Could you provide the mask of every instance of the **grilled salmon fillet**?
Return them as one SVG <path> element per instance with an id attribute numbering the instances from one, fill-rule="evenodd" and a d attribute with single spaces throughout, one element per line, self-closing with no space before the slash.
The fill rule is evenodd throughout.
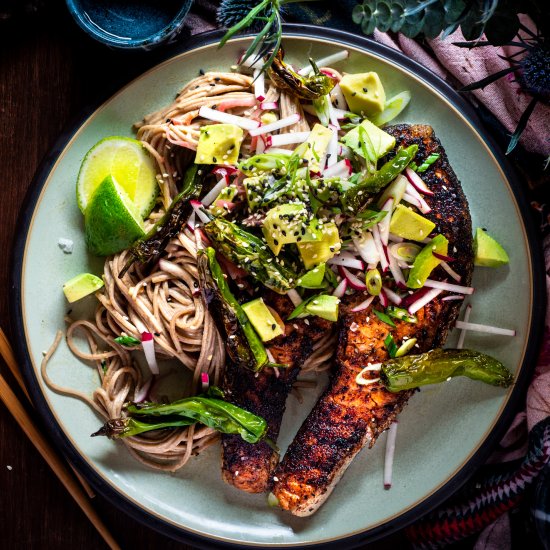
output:
<path id="1" fill-rule="evenodd" d="M 264 368 L 259 374 L 230 363 L 226 367 L 223 385 L 227 400 L 264 418 L 268 423 L 267 435 L 274 443 L 277 439 L 288 395 L 303 363 L 312 351 L 313 344 L 324 334 L 331 330 L 331 323 L 318 318 L 312 319 L 305 322 L 302 318 L 285 324 L 285 334 L 278 337 L 267 347 L 277 363 L 290 365 L 290 367 L 277 369 Z M 238 435 L 224 435 L 222 437 L 222 477 L 228 483 L 245 492 L 254 493 L 265 492 L 269 488 L 271 477 L 279 459 L 279 454 L 263 441 L 256 444 L 247 443 Z M 266 292 L 263 298 L 266 303 L 278 312 L 282 318 L 287 318 L 294 308 L 288 297 Z"/>
<path id="2" fill-rule="evenodd" d="M 336 357 L 336 367 L 328 387 L 300 429 L 275 472 L 273 490 L 282 508 L 298 516 L 309 516 L 325 501 L 357 453 L 365 446 L 372 447 L 381 433 L 389 427 L 406 404 L 414 390 L 391 393 L 379 382 L 361 386 L 355 379 L 364 367 L 390 359 L 383 342 L 389 333 L 398 344 L 407 338 L 417 338 L 415 354 L 443 345 L 461 307 L 454 301 L 443 301 L 437 298 L 417 312 L 418 323 L 414 324 L 396 320 L 394 329 L 379 319 L 371 310 L 380 308 L 378 303 L 359 313 L 350 310 L 366 298 L 358 295 L 342 299 L 339 339 Z M 433 211 L 426 216 L 436 224 L 435 232 L 445 235 L 449 241 L 449 253 L 457 259 L 452 266 L 461 275 L 463 284 L 469 284 L 473 267 L 472 232 L 468 205 L 459 182 L 451 168 L 444 152 L 431 127 L 422 125 L 399 125 L 385 129 L 397 139 L 397 145 L 407 146 L 416 143 L 419 147 L 417 158 L 420 162 L 432 153 L 440 153 L 441 157 L 423 177 L 435 196 L 424 196 Z M 440 267 L 431 274 L 431 278 L 445 279 L 446 274 Z"/>

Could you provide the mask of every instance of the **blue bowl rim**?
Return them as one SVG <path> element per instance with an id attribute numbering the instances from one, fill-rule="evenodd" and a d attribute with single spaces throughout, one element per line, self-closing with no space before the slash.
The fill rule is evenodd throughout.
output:
<path id="1" fill-rule="evenodd" d="M 84 17 L 85 11 L 82 9 L 80 0 L 66 0 L 66 4 L 69 11 L 78 26 L 90 36 L 96 40 L 108 46 L 129 50 L 159 45 L 182 28 L 185 18 L 190 10 L 193 0 L 184 0 L 181 8 L 172 19 L 169 24 L 160 29 L 154 33 L 142 38 L 125 40 L 115 35 L 110 35 L 98 26 L 94 26 L 91 19 Z"/>

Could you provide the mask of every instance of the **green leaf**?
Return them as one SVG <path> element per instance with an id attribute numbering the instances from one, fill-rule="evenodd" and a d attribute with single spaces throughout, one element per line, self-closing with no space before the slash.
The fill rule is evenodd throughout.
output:
<path id="1" fill-rule="evenodd" d="M 131 336 L 123 335 L 120 336 L 114 339 L 114 341 L 123 346 L 130 347 L 136 346 L 141 344 L 141 341 Z"/>
<path id="2" fill-rule="evenodd" d="M 538 102 L 538 98 L 533 98 L 523 113 L 520 119 L 509 144 L 506 153 L 507 156 L 515 148 L 522 134 L 535 107 Z"/>
<path id="3" fill-rule="evenodd" d="M 353 8 L 352 13 L 352 21 L 357 24 L 361 24 L 362 21 L 366 14 L 363 5 L 359 4 Z"/>
<path id="4" fill-rule="evenodd" d="M 517 67 L 510 67 L 500 71 L 478 81 L 470 84 L 464 87 L 459 90 L 460 92 L 464 92 L 473 90 L 483 88 L 488 85 L 506 75 L 514 71 Z"/>

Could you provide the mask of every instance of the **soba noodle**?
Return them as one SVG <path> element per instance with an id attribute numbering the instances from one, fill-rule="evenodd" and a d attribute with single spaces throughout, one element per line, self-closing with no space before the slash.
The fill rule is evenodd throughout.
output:
<path id="1" fill-rule="evenodd" d="M 128 252 L 124 251 L 106 259 L 104 266 L 105 287 L 96 294 L 99 301 L 93 321 L 68 319 L 67 344 L 75 356 L 96 365 L 101 384 L 90 397 L 82 392 L 61 387 L 50 379 L 45 366 L 61 340 L 61 332 L 42 362 L 42 377 L 52 390 L 84 400 L 105 419 L 121 417 L 125 402 L 138 400 L 147 394 L 152 379 L 144 380 L 141 370 L 131 355 L 132 348 L 122 346 L 113 340 L 122 334 L 139 338 L 142 332 L 153 332 L 156 352 L 160 358 L 176 359 L 192 372 L 192 383 L 187 393 L 193 395 L 197 389 L 200 374 L 207 371 L 212 384 L 220 384 L 225 357 L 224 344 L 201 298 L 198 281 L 196 244 L 192 235 L 184 229 L 168 246 L 164 255 L 151 272 L 144 273 L 137 263 L 120 279 L 118 275 L 127 260 Z M 191 81 L 183 88 L 171 105 L 146 116 L 141 123 L 136 124 L 137 136 L 155 159 L 159 168 L 160 202 L 149 218 L 150 225 L 162 215 L 177 193 L 178 182 L 192 158 L 197 145 L 201 126 L 210 122 L 198 116 L 200 107 L 205 106 L 252 118 L 261 116 L 251 89 L 253 77 L 238 73 L 209 72 Z M 182 467 L 191 456 L 200 452 L 218 439 L 218 432 L 206 427 L 190 427 L 149 432 L 145 435 L 122 439 L 133 456 L 149 466 L 163 470 L 174 471 Z M 318 343 L 301 372 L 318 372 L 328 369 L 335 344 L 335 335 Z M 269 85 L 265 101 L 280 101 L 282 117 L 302 110 L 299 102 Z M 283 131 L 304 131 L 310 128 L 303 115 L 301 121 Z M 89 347 L 87 352 L 77 345 L 78 332 L 83 335 Z M 250 150 L 250 137 L 242 144 L 241 151 L 246 155 Z"/>

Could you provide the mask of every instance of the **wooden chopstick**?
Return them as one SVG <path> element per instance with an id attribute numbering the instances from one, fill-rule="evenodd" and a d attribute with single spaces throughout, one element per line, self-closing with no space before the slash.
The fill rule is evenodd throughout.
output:
<path id="1" fill-rule="evenodd" d="M 3 330 L 0 327 L 0 354 L 9 368 L 12 374 L 18 383 L 19 386 L 27 398 L 29 403 L 34 406 L 23 379 L 12 348 Z M 96 495 L 88 483 L 74 467 L 69 462 L 68 464 L 78 479 L 89 498 L 94 498 Z"/>
<path id="2" fill-rule="evenodd" d="M 120 547 L 96 512 L 86 495 L 77 483 L 64 463 L 53 448 L 36 427 L 32 419 L 20 402 L 2 375 L 0 373 L 0 398 L 4 403 L 21 428 L 51 468 L 110 548 L 114 550 L 120 550 Z M 0 341 L 8 344 L 8 349 L 12 350 L 2 331 L 3 337 Z M 4 357 L 5 344 L 1 344 L 0 348 Z"/>

